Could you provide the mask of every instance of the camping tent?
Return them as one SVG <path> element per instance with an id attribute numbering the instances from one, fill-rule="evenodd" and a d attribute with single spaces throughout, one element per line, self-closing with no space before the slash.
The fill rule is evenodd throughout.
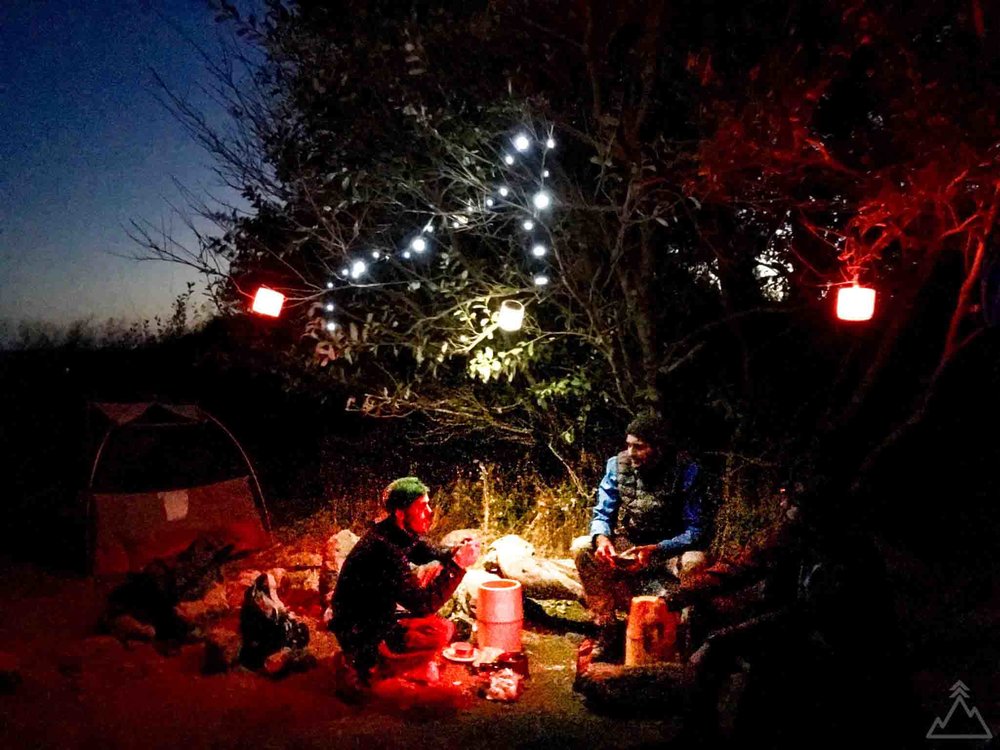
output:
<path id="1" fill-rule="evenodd" d="M 88 546 L 95 574 L 139 570 L 151 560 L 179 553 L 203 533 L 239 552 L 269 545 L 270 522 L 264 498 L 251 462 L 235 437 L 219 420 L 198 406 L 146 402 L 138 403 L 93 403 L 91 412 L 102 425 L 96 445 L 86 493 Z"/>

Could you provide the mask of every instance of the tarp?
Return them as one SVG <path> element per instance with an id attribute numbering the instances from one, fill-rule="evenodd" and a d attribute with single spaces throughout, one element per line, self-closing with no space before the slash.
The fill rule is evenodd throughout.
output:
<path id="1" fill-rule="evenodd" d="M 93 406 L 100 411 L 113 422 L 118 425 L 125 425 L 140 419 L 154 406 L 163 409 L 172 414 L 192 422 L 206 421 L 206 416 L 197 406 L 186 404 L 167 404 L 159 402 L 112 403 L 104 402 L 94 402 Z"/>
<path id="2" fill-rule="evenodd" d="M 94 567 L 95 573 L 113 573 L 139 570 L 155 558 L 168 556 L 184 551 L 199 534 L 208 534 L 224 543 L 234 545 L 234 551 L 244 551 L 268 546 L 269 539 L 255 505 L 248 478 L 243 477 L 207 485 L 159 492 L 100 494 L 93 494 L 96 519 L 96 545 Z"/>

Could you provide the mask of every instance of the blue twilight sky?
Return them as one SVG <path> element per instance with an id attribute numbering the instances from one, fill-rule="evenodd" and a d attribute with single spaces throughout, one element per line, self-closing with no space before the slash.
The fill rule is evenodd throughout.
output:
<path id="1" fill-rule="evenodd" d="M 137 252 L 124 230 L 130 219 L 170 220 L 167 201 L 181 202 L 172 177 L 195 189 L 212 188 L 217 182 L 210 170 L 210 160 L 155 98 L 152 67 L 179 93 L 197 98 L 198 86 L 209 78 L 187 37 L 206 48 L 215 47 L 218 28 L 204 0 L 0 0 L 0 324 L 9 330 L 23 319 L 61 324 L 85 318 L 100 323 L 109 318 L 138 319 L 169 314 L 172 300 L 196 274 L 180 266 L 115 257 Z"/>

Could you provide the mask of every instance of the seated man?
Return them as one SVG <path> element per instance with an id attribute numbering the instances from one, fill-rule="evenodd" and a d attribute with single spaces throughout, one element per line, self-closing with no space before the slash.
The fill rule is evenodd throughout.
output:
<path id="1" fill-rule="evenodd" d="M 429 530 L 433 515 L 427 487 L 414 476 L 394 480 L 383 492 L 383 501 L 388 517 L 374 525 L 358 542 L 346 558 L 333 594 L 333 617 L 330 623 L 344 653 L 362 680 L 367 681 L 373 668 L 378 665 L 383 673 L 401 672 L 431 663 L 437 649 L 450 643 L 454 629 L 451 622 L 434 614 L 451 596 L 478 555 L 477 544 L 467 539 L 455 549 L 434 547 L 421 537 Z"/>
<path id="2" fill-rule="evenodd" d="M 668 444 L 666 425 L 657 417 L 646 415 L 634 419 L 627 428 L 626 450 L 608 460 L 605 475 L 599 486 L 587 543 L 581 546 L 575 558 L 588 605 L 599 630 L 598 651 L 605 656 L 616 639 L 616 608 L 627 611 L 632 597 L 638 595 L 662 595 L 665 591 L 664 583 L 705 566 L 707 556 L 698 549 L 705 540 L 706 517 L 699 466 Z"/>

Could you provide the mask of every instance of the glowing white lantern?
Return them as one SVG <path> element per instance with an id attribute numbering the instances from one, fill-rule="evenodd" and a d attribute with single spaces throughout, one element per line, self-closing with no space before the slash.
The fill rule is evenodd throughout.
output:
<path id="1" fill-rule="evenodd" d="M 534 226 L 534 222 L 530 219 L 523 222 L 522 226 L 525 231 L 529 231 L 533 230 Z"/>
<path id="2" fill-rule="evenodd" d="M 279 317 L 285 298 L 283 294 L 272 289 L 261 286 L 256 293 L 251 308 L 253 312 L 270 317 Z"/>
<path id="3" fill-rule="evenodd" d="M 551 203 L 551 197 L 546 191 L 539 191 L 533 196 L 532 201 L 536 209 L 540 210 L 544 210 L 550 207 Z"/>
<path id="4" fill-rule="evenodd" d="M 544 286 L 549 283 L 549 279 L 546 275 L 540 274 L 534 277 L 533 281 L 536 286 Z"/>
<path id="5" fill-rule="evenodd" d="M 550 149 L 554 148 L 556 144 L 554 139 L 550 137 L 546 141 L 546 149 Z"/>
<path id="6" fill-rule="evenodd" d="M 326 311 L 330 312 L 334 310 L 334 304 L 332 303 L 327 303 L 325 307 Z"/>
<path id="7" fill-rule="evenodd" d="M 515 160 L 513 156 L 508 154 L 504 155 L 503 160 L 507 165 L 513 165 Z"/>
<path id="8" fill-rule="evenodd" d="M 331 321 L 326 324 L 326 328 L 328 331 L 332 331 L 336 330 L 337 326 L 336 322 Z"/>
<path id="9" fill-rule="evenodd" d="M 524 315 L 524 305 L 520 302 L 512 300 L 505 300 L 501 305 L 498 318 L 498 325 L 502 330 L 511 332 L 519 330 L 522 326 Z"/>
<path id="10" fill-rule="evenodd" d="M 513 144 L 516 150 L 520 152 L 525 152 L 530 148 L 531 142 L 527 135 L 523 133 L 519 133 L 513 140 Z"/>
<path id="11" fill-rule="evenodd" d="M 535 244 L 531 250 L 533 256 L 540 258 L 545 256 L 547 252 L 547 248 L 542 244 Z"/>
<path id="12" fill-rule="evenodd" d="M 837 303 L 837 318 L 848 321 L 868 321 L 873 316 L 876 293 L 875 288 L 863 287 L 855 284 L 851 286 L 838 288 Z"/>
<path id="13" fill-rule="evenodd" d="M 367 269 L 366 264 L 360 260 L 355 260 L 352 265 L 350 274 L 352 278 L 356 279 L 360 277 Z"/>
<path id="14" fill-rule="evenodd" d="M 510 189 L 505 186 L 501 186 L 498 190 L 498 192 L 502 197 L 506 197 L 508 196 L 510 191 L 508 190 Z"/>
<path id="15" fill-rule="evenodd" d="M 416 252 L 420 253 L 426 250 L 427 245 L 426 240 L 422 237 L 418 236 L 412 240 L 411 244 L 411 248 Z"/>

